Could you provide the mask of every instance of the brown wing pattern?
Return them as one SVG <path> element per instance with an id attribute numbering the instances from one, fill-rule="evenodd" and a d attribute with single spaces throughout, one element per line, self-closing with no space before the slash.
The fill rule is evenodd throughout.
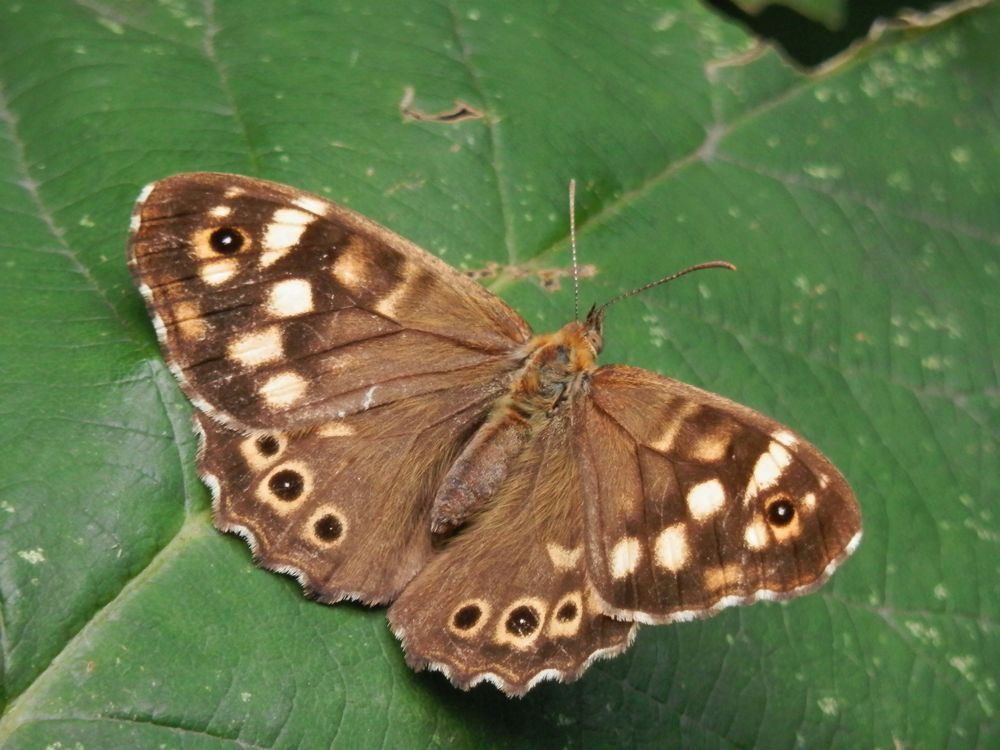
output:
<path id="1" fill-rule="evenodd" d="M 541 679 L 575 680 L 595 658 L 616 654 L 629 645 L 636 626 L 603 615 L 590 584 L 583 555 L 584 533 L 578 469 L 572 454 L 570 415 L 565 413 L 553 420 L 525 451 L 487 509 L 420 572 L 389 610 L 390 625 L 402 642 L 408 663 L 416 669 L 429 668 L 444 672 L 456 685 L 465 688 L 487 680 L 509 694 L 522 695 Z"/>
<path id="2" fill-rule="evenodd" d="M 663 622 L 709 615 L 728 605 L 803 594 L 822 583 L 860 541 L 860 513 L 852 491 L 832 464 L 814 447 L 777 422 L 723 398 L 637 368 L 612 365 L 596 370 L 589 399 L 582 400 L 582 427 L 576 434 L 586 508 L 587 567 L 608 614 L 644 622 Z"/>
<path id="3" fill-rule="evenodd" d="M 430 502 L 444 472 L 497 397 L 497 390 L 469 384 L 451 386 L 445 399 L 439 393 L 424 394 L 316 425 L 304 431 L 269 431 L 247 435 L 225 427 L 200 414 L 196 417 L 204 437 L 198 470 L 213 490 L 215 523 L 221 530 L 239 533 L 248 540 L 261 566 L 298 577 L 307 591 L 327 603 L 352 598 L 369 604 L 390 602 L 431 556 Z"/>
<path id="4" fill-rule="evenodd" d="M 296 429 L 441 388 L 442 379 L 495 378 L 513 367 L 511 351 L 530 337 L 528 325 L 499 299 L 433 256 L 369 220 L 321 198 L 278 184 L 232 175 L 199 173 L 174 176 L 148 186 L 135 208 L 128 260 L 148 305 L 169 362 L 189 397 L 203 411 L 234 428 Z"/>

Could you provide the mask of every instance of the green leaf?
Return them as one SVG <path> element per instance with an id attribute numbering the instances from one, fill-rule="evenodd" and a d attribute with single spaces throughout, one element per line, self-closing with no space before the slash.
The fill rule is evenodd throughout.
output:
<path id="1" fill-rule="evenodd" d="M 795 71 L 773 52 L 751 55 L 755 40 L 695 2 L 440 4 L 49 0 L 0 6 L 0 576 L 4 747 L 136 747 L 523 746 L 995 747 L 1000 741 L 997 456 L 998 99 L 1000 8 L 988 5 L 924 29 L 892 33 L 816 78 Z M 861 500 L 867 534 L 858 552 L 820 593 L 791 602 L 727 611 L 708 621 L 643 629 L 633 650 L 570 685 L 544 684 L 518 702 L 486 686 L 459 693 L 439 675 L 410 673 L 380 611 L 307 602 L 293 580 L 255 569 L 244 544 L 211 528 L 208 493 L 195 476 L 191 410 L 167 370 L 123 258 L 129 212 L 142 184 L 168 174 L 195 169 L 241 172 L 287 182 L 346 203 L 463 267 L 503 266 L 491 284 L 540 330 L 555 328 L 572 315 L 572 290 L 545 291 L 535 272 L 568 268 L 566 184 L 578 178 L 579 252 L 597 273 L 582 284 L 584 306 L 693 262 L 723 257 L 739 265 L 739 274 L 702 274 L 621 304 L 608 314 L 604 361 L 626 361 L 689 381 L 763 410 L 812 438 L 842 468 Z M 440 113 L 463 101 L 484 116 L 450 123 L 404 117 L 401 107 L 410 88 L 409 112 Z"/>

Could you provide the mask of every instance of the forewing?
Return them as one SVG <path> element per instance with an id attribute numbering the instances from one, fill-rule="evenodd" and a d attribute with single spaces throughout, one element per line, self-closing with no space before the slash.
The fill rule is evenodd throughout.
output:
<path id="1" fill-rule="evenodd" d="M 290 429 L 331 419 L 437 389 L 442 372 L 493 378 L 513 367 L 511 350 L 531 336 L 527 324 L 502 301 L 427 252 L 365 218 L 321 198 L 283 185 L 232 175 L 193 172 L 168 178 L 147 186 L 134 209 L 128 260 L 149 308 L 169 363 L 196 407 L 235 428 Z"/>
<path id="2" fill-rule="evenodd" d="M 369 604 L 390 602 L 431 556 L 430 502 L 444 472 L 499 394 L 475 385 L 454 384 L 446 393 L 424 394 L 322 423 L 304 431 L 272 430 L 248 435 L 228 428 L 201 414 L 196 417 L 204 437 L 198 470 L 214 492 L 214 521 L 221 530 L 238 533 L 247 539 L 260 566 L 297 576 L 307 592 L 328 603 L 349 597 Z"/>
<path id="3" fill-rule="evenodd" d="M 508 694 L 521 695 L 542 679 L 575 680 L 596 657 L 615 655 L 629 646 L 635 626 L 602 615 L 590 584 L 583 555 L 584 532 L 579 471 L 572 456 L 569 413 L 553 420 L 526 449 L 487 509 L 428 563 L 389 610 L 390 625 L 403 644 L 408 663 L 417 670 L 428 668 L 443 672 L 455 684 L 465 689 L 482 681 L 492 682 Z"/>
<path id="4" fill-rule="evenodd" d="M 860 511 L 852 491 L 835 467 L 813 446 L 782 425 L 754 411 L 707 392 L 636 368 L 612 365 L 595 371 L 589 396 L 581 400 L 582 426 L 576 433 L 586 509 L 586 551 L 588 569 L 608 613 L 644 622 L 661 622 L 705 616 L 733 604 L 789 597 L 815 589 L 857 547 L 861 533 Z"/>

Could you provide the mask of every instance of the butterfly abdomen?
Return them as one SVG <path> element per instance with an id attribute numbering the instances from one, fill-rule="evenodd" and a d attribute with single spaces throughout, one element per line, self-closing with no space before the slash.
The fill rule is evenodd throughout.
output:
<path id="1" fill-rule="evenodd" d="M 447 473 L 434 499 L 432 514 L 432 530 L 439 534 L 453 530 L 482 508 L 494 496 L 509 474 L 516 460 L 530 441 L 548 426 L 556 412 L 582 388 L 595 365 L 596 353 L 586 337 L 585 327 L 578 322 L 572 322 L 556 333 L 538 336 L 525 345 L 524 363 L 513 380 L 509 393 L 499 400 L 488 418 L 478 430 Z"/>

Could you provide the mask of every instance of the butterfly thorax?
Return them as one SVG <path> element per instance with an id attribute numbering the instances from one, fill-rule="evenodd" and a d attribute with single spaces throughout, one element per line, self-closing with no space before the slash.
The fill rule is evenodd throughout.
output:
<path id="1" fill-rule="evenodd" d="M 432 514 L 432 527 L 437 534 L 455 529 L 484 506 L 500 487 L 525 447 L 561 413 L 588 385 L 601 345 L 599 326 L 586 322 L 572 321 L 557 332 L 534 336 L 522 349 L 522 365 L 513 377 L 508 393 L 497 401 L 484 423 L 478 428 L 445 477 L 435 497 Z"/>
<path id="2" fill-rule="evenodd" d="M 555 333 L 536 336 L 526 344 L 524 363 L 515 378 L 507 398 L 501 400 L 494 409 L 490 419 L 523 421 L 532 429 L 537 429 L 545 424 L 559 407 L 585 386 L 590 373 L 595 369 L 599 345 L 592 337 L 592 332 L 582 323 L 574 320 Z"/>

